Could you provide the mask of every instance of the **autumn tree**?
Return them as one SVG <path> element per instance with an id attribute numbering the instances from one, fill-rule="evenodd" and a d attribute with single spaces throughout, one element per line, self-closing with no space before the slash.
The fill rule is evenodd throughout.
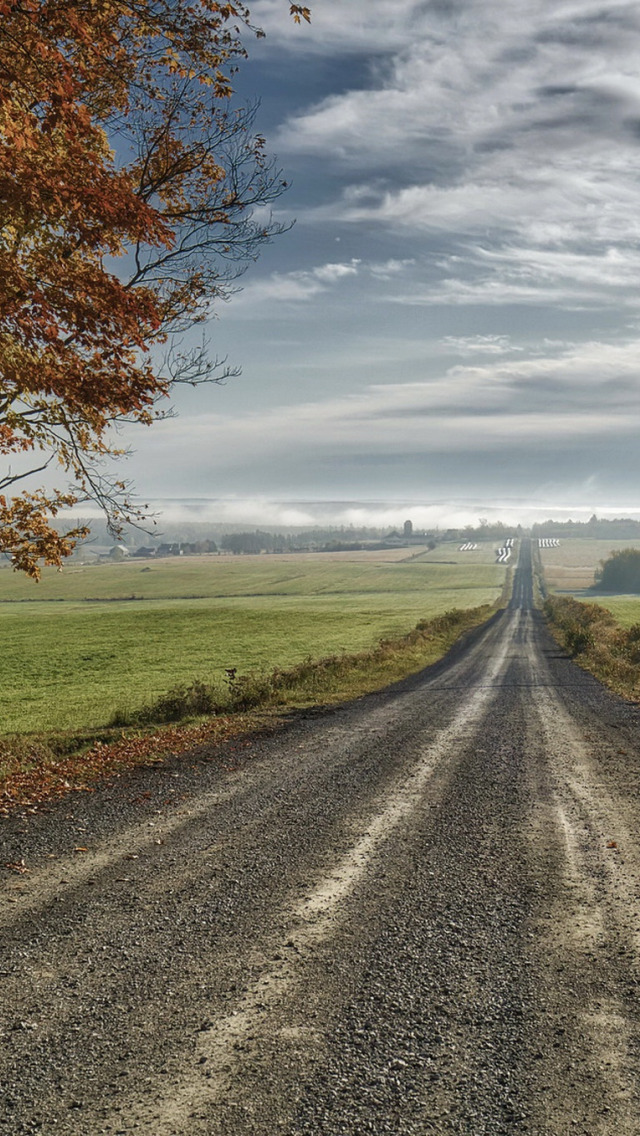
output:
<path id="1" fill-rule="evenodd" d="M 279 228 L 264 219 L 264 210 L 285 185 L 253 127 L 253 110 L 232 106 L 233 73 L 246 53 L 244 38 L 257 32 L 244 3 L 186 0 L 0 0 L 0 450 L 7 463 L 0 477 L 0 546 L 16 567 L 37 578 L 39 561 L 60 565 L 83 529 L 60 534 L 51 522 L 61 509 L 91 498 L 102 504 L 113 527 L 136 516 L 123 482 L 110 478 L 106 461 L 118 453 L 117 426 L 127 420 L 148 424 L 164 414 L 173 385 L 220 380 L 220 365 L 205 349 L 181 350 L 181 335 L 208 316 L 213 302 L 228 295 L 232 282 Z M 54 462 L 71 485 L 61 491 L 23 492 L 20 483 Z M 294 20 L 309 19 L 308 8 L 290 4 Z"/>

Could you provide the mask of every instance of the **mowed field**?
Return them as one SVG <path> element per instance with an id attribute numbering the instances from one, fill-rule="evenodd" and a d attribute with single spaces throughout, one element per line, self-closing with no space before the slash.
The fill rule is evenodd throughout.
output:
<path id="1" fill-rule="evenodd" d="M 456 607 L 469 608 L 498 599 L 507 571 L 494 563 L 494 545 L 488 544 L 472 553 L 458 553 L 458 545 L 441 545 L 433 552 L 403 549 L 387 551 L 233 557 L 207 556 L 65 568 L 62 572 L 48 571 L 38 586 L 7 569 L 0 571 L 0 608 L 4 648 L 0 657 L 0 734 L 99 727 L 108 723 L 116 710 L 141 706 L 177 685 L 198 679 L 223 682 L 225 668 L 237 668 L 239 672 L 292 665 L 307 657 L 370 649 L 382 638 L 407 633 L 417 622 Z"/>
<path id="2" fill-rule="evenodd" d="M 612 552 L 626 548 L 640 548 L 640 541 L 629 540 L 609 541 L 578 539 L 564 539 L 558 548 L 540 549 L 547 585 L 552 590 L 559 593 L 567 592 L 587 601 L 596 603 L 611 611 L 622 627 L 629 627 L 640 622 L 640 596 L 601 594 L 594 589 L 595 572 L 602 560 L 606 560 Z"/>
<path id="3" fill-rule="evenodd" d="M 592 598 L 593 602 L 609 610 L 624 629 L 640 623 L 640 595 L 621 595 L 612 596 L 611 594 L 603 595 L 594 594 Z"/>
<path id="4" fill-rule="evenodd" d="M 612 552 L 627 548 L 640 548 L 640 540 L 595 540 L 577 538 L 573 539 L 569 538 L 560 540 L 560 547 L 539 549 L 548 587 L 553 591 L 573 593 L 592 588 L 595 578 L 595 573 L 602 560 L 606 560 Z"/>

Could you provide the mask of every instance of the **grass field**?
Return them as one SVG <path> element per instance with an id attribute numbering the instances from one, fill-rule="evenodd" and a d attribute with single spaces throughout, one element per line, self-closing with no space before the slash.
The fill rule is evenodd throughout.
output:
<path id="1" fill-rule="evenodd" d="M 640 548 L 640 541 L 628 540 L 593 540 L 577 538 L 562 540 L 558 548 L 539 549 L 547 585 L 551 591 L 577 593 L 593 587 L 595 572 L 602 560 L 606 560 L 613 551 L 631 547 Z"/>
<path id="2" fill-rule="evenodd" d="M 614 616 L 616 620 L 624 629 L 640 623 L 640 596 L 635 595 L 600 595 L 596 593 L 590 594 L 589 600 L 610 611 Z"/>
<path id="3" fill-rule="evenodd" d="M 578 539 L 563 540 L 558 548 L 540 549 L 547 587 L 558 594 L 568 593 L 586 601 L 597 604 L 611 612 L 622 627 L 627 628 L 640 622 L 640 596 L 600 594 L 594 586 L 594 574 L 601 561 L 608 558 L 612 551 L 633 547 L 640 548 L 640 541 L 627 540 L 611 541 Z"/>
<path id="4" fill-rule="evenodd" d="M 456 607 L 469 608 L 498 599 L 506 571 L 494 563 L 493 544 L 470 554 L 459 553 L 456 545 L 445 545 L 430 553 L 419 550 L 242 557 L 197 557 L 66 568 L 62 573 L 46 572 L 39 586 L 8 571 L 0 571 L 0 603 L 4 648 L 0 658 L 0 733 L 100 727 L 118 710 L 139 707 L 179 683 L 223 680 L 226 667 L 241 671 L 290 666 L 307 657 L 371 649 L 382 637 L 401 635 L 422 620 Z"/>

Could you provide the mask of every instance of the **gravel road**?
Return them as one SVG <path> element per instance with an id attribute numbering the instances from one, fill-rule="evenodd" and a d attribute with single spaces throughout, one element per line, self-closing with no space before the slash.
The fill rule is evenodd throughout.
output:
<path id="1" fill-rule="evenodd" d="M 140 1136 L 328 1136 L 528 1133 L 537 1136 L 627 1136 L 640 1133 L 640 731 L 640 709 L 609 694 L 561 653 L 532 607 L 530 547 L 523 542 L 510 606 L 428 671 L 335 711 L 295 718 L 279 731 L 133 773 L 92 794 L 77 794 L 40 815 L 2 822 L 0 864 L 25 862 L 28 873 L 2 870 L 1 1133 L 136 1134 Z"/>

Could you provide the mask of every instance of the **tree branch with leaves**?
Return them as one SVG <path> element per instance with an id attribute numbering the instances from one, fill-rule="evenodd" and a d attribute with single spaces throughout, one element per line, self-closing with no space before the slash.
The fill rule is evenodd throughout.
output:
<path id="1" fill-rule="evenodd" d="M 254 129 L 254 108 L 234 108 L 231 101 L 234 72 L 246 53 L 244 38 L 257 33 L 245 4 L 189 0 L 0 0 L 0 453 L 8 463 L 0 478 L 0 547 L 16 567 L 37 579 L 41 562 L 60 565 L 84 530 L 73 529 L 60 536 L 52 521 L 61 510 L 90 499 L 100 502 L 113 528 L 139 517 L 123 482 L 109 477 L 106 463 L 123 452 L 114 441 L 114 427 L 123 422 L 149 424 L 166 414 L 174 384 L 213 382 L 230 373 L 205 347 L 183 349 L 183 334 L 206 319 L 215 301 L 228 297 L 237 278 L 281 227 L 264 219 L 264 210 L 287 185 Z M 57 465 L 70 488 L 26 493 L 17 483 L 48 466 Z M 291 4 L 294 21 L 309 20 L 309 9 Z"/>

